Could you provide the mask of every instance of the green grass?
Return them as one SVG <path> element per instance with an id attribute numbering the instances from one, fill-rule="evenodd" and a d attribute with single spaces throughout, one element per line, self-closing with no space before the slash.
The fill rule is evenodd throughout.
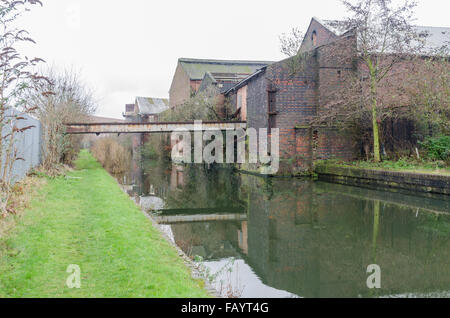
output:
<path id="1" fill-rule="evenodd" d="M 61 177 L 50 179 L 19 220 L 13 232 L 5 238 L 1 238 L 2 244 L 7 246 L 9 252 L 2 254 L 0 261 L 0 297 L 163 297 L 208 297 L 207 292 L 202 288 L 203 282 L 192 279 L 188 268 L 178 256 L 175 248 L 166 241 L 134 203 L 121 190 L 116 182 L 87 151 L 82 151 L 76 163 L 77 169 L 69 174 L 69 178 Z M 78 264 L 81 269 L 81 289 L 70 289 L 65 285 L 69 275 L 66 271 L 69 264 Z"/>
<path id="2" fill-rule="evenodd" d="M 381 162 L 367 161 L 344 162 L 337 160 L 327 160 L 323 162 L 327 163 L 342 166 L 349 166 L 367 169 L 385 170 L 394 171 L 406 171 L 418 173 L 450 175 L 450 166 L 446 165 L 445 162 L 439 161 L 433 161 L 419 160 L 408 158 L 401 158 L 398 160 L 385 160 Z"/>

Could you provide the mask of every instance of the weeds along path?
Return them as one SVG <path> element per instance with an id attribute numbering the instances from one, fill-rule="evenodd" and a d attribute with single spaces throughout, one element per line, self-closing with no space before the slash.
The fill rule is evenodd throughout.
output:
<path id="1" fill-rule="evenodd" d="M 163 239 L 158 231 L 119 187 L 116 182 L 87 151 L 82 151 L 77 162 L 77 170 L 64 177 L 59 177 L 48 181 L 26 211 L 11 234 L 2 240 L 13 253 L 7 253 L 0 260 L 0 297 L 208 297 L 207 292 L 202 287 L 202 282 L 192 279 L 189 270 L 178 256 L 173 246 Z M 78 265 L 81 270 L 81 288 L 69 288 L 66 282 L 71 273 L 65 272 L 70 264 Z"/>

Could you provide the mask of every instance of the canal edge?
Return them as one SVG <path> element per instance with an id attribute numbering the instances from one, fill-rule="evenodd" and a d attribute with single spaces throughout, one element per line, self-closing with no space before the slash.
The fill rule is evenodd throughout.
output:
<path id="1" fill-rule="evenodd" d="M 140 206 L 130 197 L 126 191 L 118 181 L 114 178 L 121 189 L 128 197 L 139 209 L 146 217 L 150 221 L 152 225 L 168 243 L 176 249 L 178 255 L 183 261 L 190 271 L 192 279 L 201 279 L 204 283 L 204 288 L 209 295 L 215 298 L 223 298 L 218 292 L 211 284 L 202 272 L 194 262 L 178 247 L 162 229 L 153 217 Z"/>

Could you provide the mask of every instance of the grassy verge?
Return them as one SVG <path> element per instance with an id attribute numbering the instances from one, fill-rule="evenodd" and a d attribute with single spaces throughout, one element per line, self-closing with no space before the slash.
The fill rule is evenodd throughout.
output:
<path id="1" fill-rule="evenodd" d="M 381 162 L 365 161 L 344 162 L 336 160 L 327 160 L 318 162 L 318 164 L 322 163 L 335 165 L 342 166 L 358 167 L 359 168 L 380 170 L 397 171 L 402 171 L 418 173 L 431 174 L 450 175 L 450 166 L 446 165 L 445 162 L 432 162 L 415 160 L 403 158 L 396 161 L 386 160 Z"/>
<path id="2" fill-rule="evenodd" d="M 87 151 L 82 151 L 76 163 L 77 169 L 66 176 L 50 179 L 42 187 L 25 212 L 16 222 L 15 228 L 5 237 L 1 238 L 2 244 L 7 247 L 7 252 L 0 255 L 0 297 L 204 297 L 208 296 L 202 287 L 202 282 L 191 278 L 189 270 L 178 256 L 176 251 L 160 234 L 151 223 L 119 187 L 116 182 Z M 70 289 L 65 285 L 69 274 L 66 270 L 69 264 L 78 264 L 81 269 L 81 289 Z"/>

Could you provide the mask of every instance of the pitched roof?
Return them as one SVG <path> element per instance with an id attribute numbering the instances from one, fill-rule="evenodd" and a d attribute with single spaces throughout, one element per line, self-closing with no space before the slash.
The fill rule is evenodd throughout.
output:
<path id="1" fill-rule="evenodd" d="M 343 21 L 335 20 L 323 20 L 316 17 L 311 18 L 315 20 L 318 22 L 328 30 L 334 34 L 338 36 L 340 36 L 344 34 L 348 31 L 346 28 L 345 24 Z"/>
<path id="2" fill-rule="evenodd" d="M 224 92 L 225 95 L 227 95 L 232 92 L 244 86 L 250 81 L 255 78 L 260 74 L 265 72 L 267 68 L 267 66 L 258 70 L 252 74 L 248 76 L 234 85 Z"/>
<path id="3" fill-rule="evenodd" d="M 425 39 L 425 51 L 430 50 L 442 48 L 444 46 L 450 46 L 450 28 L 446 27 L 415 26 L 414 25 L 415 32 L 420 35 L 426 35 Z M 334 34 L 338 36 L 342 36 L 349 31 L 344 21 L 334 20 L 323 20 L 316 17 L 312 18 L 322 25 L 328 30 Z"/>
<path id="4" fill-rule="evenodd" d="M 446 27 L 439 27 L 419 26 L 414 27 L 419 35 L 426 34 L 426 41 L 425 50 L 429 50 L 442 48 L 444 46 L 450 46 L 450 28 Z"/>
<path id="5" fill-rule="evenodd" d="M 87 120 L 91 123 L 120 123 L 125 122 L 124 120 L 120 119 L 97 116 L 91 115 L 87 117 Z"/>
<path id="6" fill-rule="evenodd" d="M 251 74 L 261 68 L 273 63 L 272 61 L 255 61 L 233 60 L 223 60 L 203 59 L 181 58 L 178 61 L 181 65 L 191 80 L 202 80 L 206 72 L 215 73 L 229 73 L 239 75 L 247 74 Z"/>
<path id="7" fill-rule="evenodd" d="M 138 108 L 138 113 L 143 115 L 147 115 L 158 114 L 164 111 L 169 109 L 169 103 L 168 99 L 159 98 L 143 97 L 136 97 L 136 104 Z"/>
<path id="8" fill-rule="evenodd" d="M 200 86 L 199 91 L 203 91 L 209 86 L 216 86 L 221 94 L 223 93 L 236 84 L 242 80 L 248 77 L 248 74 L 237 73 L 216 73 L 206 72 L 203 78 Z"/>

